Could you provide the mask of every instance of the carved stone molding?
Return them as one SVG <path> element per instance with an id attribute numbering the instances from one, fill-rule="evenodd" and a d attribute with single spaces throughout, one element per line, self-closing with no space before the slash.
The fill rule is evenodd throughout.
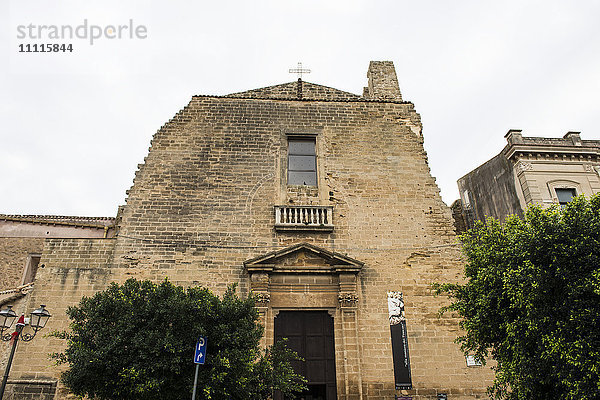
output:
<path id="1" fill-rule="evenodd" d="M 591 164 L 584 164 L 584 168 L 586 172 L 597 172 L 600 170 L 600 166 L 595 166 Z"/>
<path id="2" fill-rule="evenodd" d="M 356 308 L 358 300 L 357 289 L 358 276 L 364 264 L 359 261 L 338 253 L 329 251 L 309 243 L 299 243 L 280 250 L 265 254 L 246 261 L 244 265 L 250 279 L 250 287 L 257 298 L 257 307 L 266 307 L 273 309 L 290 307 L 295 309 L 338 308 Z"/>
<path id="3" fill-rule="evenodd" d="M 341 307 L 356 307 L 357 303 L 358 303 L 359 297 L 356 293 L 340 293 L 338 297 L 340 304 Z"/>
<path id="4" fill-rule="evenodd" d="M 253 294 L 256 298 L 256 306 L 259 307 L 267 307 L 269 302 L 270 302 L 270 294 L 267 292 L 253 292 Z"/>
<path id="5" fill-rule="evenodd" d="M 533 165 L 531 163 L 522 161 L 519 161 L 516 165 L 517 170 L 520 172 L 528 171 L 533 169 Z"/>

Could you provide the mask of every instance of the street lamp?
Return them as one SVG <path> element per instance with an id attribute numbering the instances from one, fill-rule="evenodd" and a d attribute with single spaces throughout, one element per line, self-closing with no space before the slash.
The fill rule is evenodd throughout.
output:
<path id="1" fill-rule="evenodd" d="M 12 309 L 12 306 L 8 305 L 6 309 L 0 310 L 0 338 L 4 341 L 13 341 L 10 355 L 8 361 L 0 390 L 0 400 L 2 400 L 7 382 L 12 362 L 19 338 L 20 339 L 27 342 L 32 340 L 38 331 L 44 328 L 51 315 L 45 308 L 45 305 L 42 305 L 37 309 L 31 312 L 30 317 L 26 319 L 23 313 L 15 325 L 15 330 L 12 334 L 4 331 L 10 329 L 17 315 Z M 23 333 L 24 327 L 29 324 L 34 333 L 27 332 Z"/>
<path id="2" fill-rule="evenodd" d="M 12 306 L 8 305 L 6 309 L 0 310 L 0 336 L 4 337 L 4 330 L 8 329 L 13 325 L 14 320 L 17 316 L 15 312 L 12 310 Z M 7 334 L 10 339 L 11 334 Z"/>
<path id="3" fill-rule="evenodd" d="M 44 328 L 51 315 L 45 308 L 45 305 L 41 305 L 37 310 L 32 311 L 30 319 L 30 325 L 34 331 L 34 336 L 40 329 Z"/>

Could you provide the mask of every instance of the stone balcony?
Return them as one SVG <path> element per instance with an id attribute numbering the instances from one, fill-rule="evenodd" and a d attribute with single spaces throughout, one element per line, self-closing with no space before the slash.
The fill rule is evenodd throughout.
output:
<path id="1" fill-rule="evenodd" d="M 328 232 L 333 231 L 334 227 L 332 218 L 333 210 L 333 206 L 275 206 L 275 229 L 279 231 L 324 231 Z"/>

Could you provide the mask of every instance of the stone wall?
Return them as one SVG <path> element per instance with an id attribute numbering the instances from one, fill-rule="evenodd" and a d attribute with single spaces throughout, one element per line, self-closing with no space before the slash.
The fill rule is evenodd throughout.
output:
<path id="1" fill-rule="evenodd" d="M 22 279 L 25 266 L 27 262 L 29 254 L 41 254 L 44 240 L 43 238 L 23 238 L 13 237 L 15 238 L 0 237 L 0 290 L 2 290 L 14 288 L 21 284 Z"/>
<path id="2" fill-rule="evenodd" d="M 273 341 L 273 317 L 281 310 L 307 309 L 327 310 L 334 318 L 338 399 L 381 399 L 404 393 L 417 400 L 434 398 L 439 393 L 448 393 L 452 399 L 481 398 L 492 375 L 489 369 L 467 368 L 465 360 L 454 340 L 458 334 L 458 320 L 450 315 L 438 319 L 438 310 L 447 301 L 432 294 L 430 283 L 460 280 L 462 265 L 449 209 L 442 201 L 428 167 L 421 134 L 421 121 L 412 104 L 400 101 L 399 90 L 386 91 L 394 101 L 351 99 L 330 89 L 312 90 L 314 99 L 264 98 L 265 89 L 255 98 L 197 96 L 155 135 L 148 155 L 137 171 L 123 214 L 116 240 L 48 240 L 41 260 L 46 266 L 32 295 L 31 304 L 43 301 L 56 314 L 49 329 L 65 329 L 64 309 L 84 296 L 104 288 L 109 281 L 121 282 L 130 277 L 160 281 L 166 277 L 183 286 L 204 285 L 220 295 L 229 284 L 236 283 L 242 295 L 249 293 L 251 283 L 244 262 L 303 242 L 325 259 L 335 252 L 338 261 L 348 257 L 358 261 L 361 270 L 357 278 L 322 272 L 328 280 L 305 274 L 292 281 L 290 273 L 280 281 L 263 273 L 261 285 L 281 288 L 271 304 L 266 298 L 261 311 L 266 328 L 266 344 Z M 414 389 L 403 393 L 394 390 L 390 334 L 387 305 L 387 291 L 404 291 Z M 287 137 L 314 136 L 317 150 L 317 187 L 287 186 Z M 333 231 L 276 231 L 274 209 L 277 205 L 333 206 Z M 25 360 L 23 352 L 15 361 L 15 374 L 25 379 L 56 378 L 59 371 L 41 359 Z M 33 353 L 55 351 L 63 345 L 53 338 L 31 342 Z M 359 298 L 336 304 L 335 287 L 350 289 Z M 395 75 L 382 80 L 391 89 Z M 299 252 L 294 262 L 307 262 Z M 369 84 L 378 92 L 378 78 Z M 285 264 L 286 260 L 280 257 L 272 262 Z M 282 288 L 289 284 L 289 296 Z M 297 295 L 302 288 L 306 296 Z"/>
<path id="3" fill-rule="evenodd" d="M 38 262 L 43 250 L 45 238 L 90 237 L 114 236 L 114 218 L 98 218 L 28 215 L 10 215 L 0 214 L 0 309 L 10 305 L 17 315 L 28 314 L 40 304 L 30 303 L 29 298 L 32 288 L 14 289 L 23 284 L 30 284 L 32 280 L 38 284 L 42 281 L 35 280 L 38 271 L 43 270 L 45 264 Z M 15 380 L 9 380 L 6 396 L 12 396 L 12 383 L 16 384 L 19 389 L 14 393 L 15 398 L 44 398 L 44 396 L 53 396 L 56 386 L 56 378 L 50 378 L 28 386 L 24 383 L 17 384 Z M 10 343 L 2 342 L 0 346 L 0 370 L 4 371 L 10 352 Z M 20 343 L 19 347 L 20 351 L 25 351 L 30 345 L 26 343 Z M 43 361 L 48 362 L 44 354 Z M 77 302 L 74 298 L 68 301 Z"/>
<path id="4" fill-rule="evenodd" d="M 390 398 L 395 394 L 387 313 L 386 292 L 392 290 L 402 290 L 405 295 L 414 387 L 413 398 L 429 398 L 438 393 L 451 393 L 455 399 L 482 396 L 491 376 L 488 369 L 468 368 L 458 347 L 453 341 L 459 333 L 457 320 L 449 317 L 438 319 L 437 312 L 443 301 L 430 292 L 430 283 L 438 281 L 446 282 L 459 280 L 462 266 L 449 210 L 440 199 L 439 191 L 429 172 L 421 136 L 420 119 L 412 104 L 356 101 L 297 101 L 194 97 L 188 106 L 155 136 L 148 156 L 138 172 L 128 198 L 114 257 L 115 279 L 123 280 L 130 276 L 159 280 L 167 276 L 176 283 L 186 285 L 203 284 L 220 294 L 229 283 L 237 283 L 242 293 L 249 293 L 247 274 L 242 265 L 245 260 L 300 242 L 306 242 L 347 255 L 365 263 L 359 284 L 359 301 L 356 312 L 344 316 L 340 309 L 334 312 L 338 344 L 336 352 L 339 398 Z M 318 174 L 318 188 L 287 188 L 286 183 L 287 134 L 316 134 Z M 274 229 L 274 206 L 281 204 L 333 206 L 334 232 L 279 232 Z M 277 311 L 271 307 L 265 313 L 267 343 L 272 339 L 272 320 Z"/>
<path id="5" fill-rule="evenodd" d="M 12 380 L 8 379 L 6 390 L 3 398 L 7 400 L 52 400 L 56 397 L 57 382 L 55 379 L 49 380 Z"/>
<path id="6" fill-rule="evenodd" d="M 68 328 L 68 320 L 65 313 L 67 307 L 77 304 L 84 295 L 89 296 L 100 290 L 105 289 L 112 277 L 108 266 L 114 245 L 115 239 L 47 239 L 44 245 L 41 262 L 45 264 L 45 268 L 38 270 L 34 291 L 27 296 L 27 309 L 31 310 L 44 303 L 52 315 L 41 335 L 36 336 L 31 342 L 20 342 L 14 358 L 8 389 L 15 393 L 15 399 L 27 399 L 28 397 L 16 394 L 32 394 L 31 389 L 41 387 L 48 389 L 48 385 L 56 384 L 61 368 L 57 367 L 49 357 L 50 353 L 61 351 L 64 347 L 64 341 L 43 334 L 57 330 L 64 330 Z M 58 392 L 65 394 L 59 383 Z"/>

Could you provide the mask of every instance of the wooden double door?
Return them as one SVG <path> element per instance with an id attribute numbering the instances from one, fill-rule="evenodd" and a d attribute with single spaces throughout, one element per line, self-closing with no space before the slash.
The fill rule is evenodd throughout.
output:
<path id="1" fill-rule="evenodd" d="M 333 319 L 326 311 L 280 311 L 275 320 L 275 341 L 286 337 L 288 347 L 297 352 L 304 361 L 296 361 L 293 366 L 296 372 L 306 377 L 308 381 L 308 390 L 294 398 L 300 400 L 336 400 L 336 384 L 335 361 Z M 281 400 L 282 396 L 276 393 L 275 400 Z"/>

